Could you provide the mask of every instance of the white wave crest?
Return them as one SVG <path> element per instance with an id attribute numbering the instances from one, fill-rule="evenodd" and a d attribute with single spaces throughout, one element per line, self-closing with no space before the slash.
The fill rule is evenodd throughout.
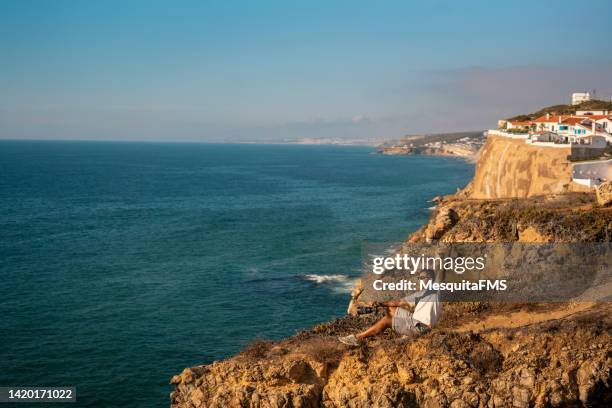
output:
<path id="1" fill-rule="evenodd" d="M 302 279 L 314 282 L 318 284 L 332 284 L 332 290 L 337 293 L 350 293 L 353 288 L 353 281 L 350 277 L 343 275 L 338 274 L 330 275 L 326 275 L 306 274 L 301 276 Z"/>
<path id="2" fill-rule="evenodd" d="M 339 282 L 345 282 L 349 280 L 348 276 L 338 274 L 332 275 L 324 275 L 308 274 L 303 275 L 303 279 L 316 282 L 316 283 Z"/>

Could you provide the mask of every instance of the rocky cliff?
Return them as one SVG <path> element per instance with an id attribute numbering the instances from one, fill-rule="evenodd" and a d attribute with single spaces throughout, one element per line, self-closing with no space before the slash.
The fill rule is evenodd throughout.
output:
<path id="1" fill-rule="evenodd" d="M 389 335 L 357 349 L 344 348 L 336 341 L 335 336 L 353 331 L 367 323 L 355 318 L 347 318 L 318 327 L 282 342 L 258 345 L 229 360 L 187 369 L 172 379 L 177 389 L 171 395 L 173 407 L 391 407 L 482 407 L 611 406 L 610 377 L 612 346 L 610 306 L 598 305 L 585 309 L 570 305 L 560 309 L 539 311 L 539 320 L 526 318 L 536 314 L 535 310 L 523 309 L 505 313 L 508 327 L 478 328 L 479 323 L 494 319 L 496 311 L 486 317 L 486 310 L 452 311 L 456 316 L 467 316 L 413 341 L 404 342 Z"/>
<path id="2" fill-rule="evenodd" d="M 234 357 L 211 364 L 188 368 L 170 380 L 175 388 L 171 395 L 172 408 L 237 407 L 335 408 L 344 407 L 550 407 L 573 406 L 612 407 L 612 305 L 608 303 L 582 302 L 513 304 L 464 302 L 445 304 L 440 326 L 416 339 L 402 339 L 390 331 L 354 349 L 338 343 L 337 337 L 361 330 L 371 324 L 378 316 L 356 317 L 348 316 L 315 327 L 278 342 L 256 342 Z M 407 239 L 412 242 L 612 242 L 612 209 L 608 205 L 609 190 L 599 192 L 599 202 L 594 192 L 569 192 L 569 171 L 563 149 L 545 154 L 511 140 L 491 138 L 485 147 L 471 186 L 457 195 L 442 198 L 428 223 Z"/>
<path id="3" fill-rule="evenodd" d="M 586 187 L 571 182 L 572 165 L 567 159 L 571 152 L 569 148 L 531 146 L 521 139 L 512 139 L 501 136 L 489 136 L 481 151 L 477 162 L 475 175 L 469 190 L 470 197 L 478 199 L 505 198 L 524 198 L 538 195 L 560 193 L 575 191 L 589 191 Z"/>
<path id="4" fill-rule="evenodd" d="M 376 316 L 362 318 L 348 316 L 316 327 L 279 342 L 257 342 L 235 357 L 208 365 L 191 367 L 171 379 L 176 389 L 171 396 L 173 408 L 236 407 L 485 407 L 612 406 L 612 306 L 608 303 L 506 304 L 462 303 L 446 304 L 439 328 L 415 340 L 403 340 L 390 332 L 355 349 L 337 343 L 336 336 L 352 333 L 372 323 Z M 457 197 L 446 197 L 438 206 L 429 223 L 408 239 L 415 242 L 430 240 L 450 242 L 536 242 L 563 241 L 608 242 L 612 240 L 612 209 L 599 206 L 593 193 L 574 193 L 519 200 L 468 200 Z"/>

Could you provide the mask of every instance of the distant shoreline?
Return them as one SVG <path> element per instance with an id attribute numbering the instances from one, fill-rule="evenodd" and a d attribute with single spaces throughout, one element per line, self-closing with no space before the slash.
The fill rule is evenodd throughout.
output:
<path id="1" fill-rule="evenodd" d="M 310 143 L 298 141 L 208 141 L 168 140 L 134 140 L 112 139 L 106 140 L 102 139 L 61 139 L 55 138 L 51 139 L 35 138 L 26 138 L 22 139 L 16 138 L 0 138 L 0 143 L 5 142 L 80 142 L 103 143 L 135 143 L 158 144 L 202 144 L 221 145 L 225 144 L 232 145 L 290 145 L 313 146 L 354 146 L 375 147 L 379 145 L 382 141 L 365 141 L 361 142 L 357 141 L 343 142 L 328 142 Z"/>
<path id="2" fill-rule="evenodd" d="M 417 155 L 432 156 L 455 157 L 464 159 L 474 163 L 478 157 L 478 153 L 486 138 L 481 130 L 472 132 L 465 132 L 449 133 L 430 135 L 421 135 L 407 136 L 398 140 L 386 142 L 377 147 L 377 152 L 384 155 Z"/>

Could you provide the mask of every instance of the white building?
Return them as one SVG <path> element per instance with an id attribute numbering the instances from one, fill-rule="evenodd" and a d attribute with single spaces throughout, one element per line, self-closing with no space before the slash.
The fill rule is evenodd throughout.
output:
<path id="1" fill-rule="evenodd" d="M 580 139 L 589 136 L 596 135 L 604 137 L 608 141 L 612 141 L 612 136 L 609 132 L 612 126 L 612 121 L 608 116 L 600 115 L 584 116 L 562 115 L 553 115 L 547 114 L 536 119 L 532 122 L 535 126 L 535 131 L 539 133 L 548 132 L 556 133 L 562 141 L 574 143 L 578 143 Z"/>
<path id="2" fill-rule="evenodd" d="M 531 121 L 510 121 L 510 120 L 506 122 L 505 128 L 509 130 L 510 129 L 528 129 L 531 125 Z"/>
<path id="3" fill-rule="evenodd" d="M 588 92 L 580 92 L 576 93 L 572 93 L 572 105 L 577 105 L 583 102 L 590 101 L 591 97 L 590 93 Z"/>
<path id="4" fill-rule="evenodd" d="M 597 130 L 596 134 L 603 136 L 606 140 L 608 142 L 612 144 L 612 116 L 608 115 L 590 115 L 585 117 L 596 125 L 596 130 Z"/>
<path id="5" fill-rule="evenodd" d="M 575 115 L 578 116 L 601 115 L 608 115 L 610 111 L 606 110 L 576 110 Z"/>

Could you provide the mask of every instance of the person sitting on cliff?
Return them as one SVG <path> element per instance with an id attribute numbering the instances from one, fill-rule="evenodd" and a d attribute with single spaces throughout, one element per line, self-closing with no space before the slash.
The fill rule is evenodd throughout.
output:
<path id="1" fill-rule="evenodd" d="M 375 302 L 373 306 L 380 307 L 385 307 L 386 315 L 365 331 L 338 338 L 339 341 L 350 346 L 358 346 L 363 339 L 380 334 L 388 328 L 392 328 L 397 333 L 404 336 L 409 336 L 416 337 L 431 329 L 436 324 L 442 309 L 439 294 L 435 291 L 426 291 L 424 290 L 412 293 L 400 300 L 394 300 L 383 302 Z M 435 273 L 430 270 L 423 270 L 419 275 L 419 279 L 425 283 L 435 278 Z"/>

